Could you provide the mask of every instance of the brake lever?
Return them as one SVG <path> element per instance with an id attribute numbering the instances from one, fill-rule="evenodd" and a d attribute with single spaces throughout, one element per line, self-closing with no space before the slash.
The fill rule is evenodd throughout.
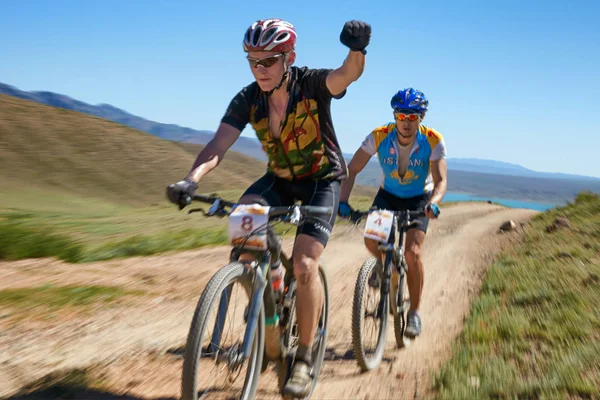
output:
<path id="1" fill-rule="evenodd" d="M 204 214 L 202 215 L 206 215 L 206 213 L 204 209 L 202 208 L 194 208 L 196 209 L 192 209 L 188 210 L 188 215 L 195 212 L 200 212 Z"/>
<path id="2" fill-rule="evenodd" d="M 220 218 L 222 218 L 228 216 L 228 213 L 224 208 L 220 207 L 219 209 L 215 211 L 214 215 L 216 215 Z"/>
<path id="3" fill-rule="evenodd" d="M 300 210 L 298 206 L 294 206 L 292 214 L 290 218 L 290 223 L 296 225 L 299 223 L 301 216 Z"/>
<path id="4" fill-rule="evenodd" d="M 219 198 L 217 198 L 213 203 L 206 214 L 206 215 L 211 216 L 218 212 L 221 207 Z"/>

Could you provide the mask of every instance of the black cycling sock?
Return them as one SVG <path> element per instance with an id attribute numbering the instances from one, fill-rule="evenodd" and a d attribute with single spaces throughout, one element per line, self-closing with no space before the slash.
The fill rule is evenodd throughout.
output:
<path id="1" fill-rule="evenodd" d="M 309 366 L 311 366 L 311 362 L 312 362 L 311 358 L 312 346 L 310 347 L 300 344 L 299 343 L 296 355 L 296 360 L 302 361 L 308 365 Z"/>

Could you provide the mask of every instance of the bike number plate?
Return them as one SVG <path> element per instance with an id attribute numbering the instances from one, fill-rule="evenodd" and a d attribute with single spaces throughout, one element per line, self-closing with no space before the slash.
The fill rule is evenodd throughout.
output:
<path id="1" fill-rule="evenodd" d="M 364 233 L 364 237 L 378 241 L 378 242 L 387 243 L 390 235 L 393 223 L 393 213 L 386 210 L 374 210 L 369 213 L 366 223 Z"/>
<path id="2" fill-rule="evenodd" d="M 245 248 L 257 250 L 267 250 L 267 225 L 269 218 L 269 211 L 270 207 L 256 204 L 249 204 L 247 205 L 237 205 L 230 214 L 228 230 L 230 244 L 236 246 L 241 245 Z M 259 231 L 253 232 L 259 228 Z"/>

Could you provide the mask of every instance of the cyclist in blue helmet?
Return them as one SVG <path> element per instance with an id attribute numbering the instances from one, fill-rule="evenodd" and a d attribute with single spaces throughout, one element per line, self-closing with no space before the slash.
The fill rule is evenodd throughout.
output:
<path id="1" fill-rule="evenodd" d="M 430 218 L 436 218 L 437 206 L 442 200 L 447 188 L 446 148 L 443 136 L 437 131 L 421 123 L 428 110 L 429 101 L 422 92 L 413 88 L 408 88 L 399 91 L 392 97 L 391 104 L 395 121 L 375 128 L 365 139 L 354 155 L 348 166 L 349 171 L 348 178 L 342 183 L 338 216 L 349 217 L 352 211 L 348 201 L 357 174 L 361 172 L 373 155 L 377 154 L 384 176 L 382 184 L 372 204 L 374 208 L 393 210 L 407 209 L 411 210 L 426 209 L 428 217 L 414 220 L 407 232 L 406 239 L 405 254 L 408 267 L 407 282 L 411 303 L 407 318 L 406 337 L 414 338 L 421 333 L 421 319 L 419 314 L 424 278 L 424 272 L 421 255 L 421 251 Z M 373 255 L 383 262 L 377 241 L 365 238 L 365 245 Z"/>

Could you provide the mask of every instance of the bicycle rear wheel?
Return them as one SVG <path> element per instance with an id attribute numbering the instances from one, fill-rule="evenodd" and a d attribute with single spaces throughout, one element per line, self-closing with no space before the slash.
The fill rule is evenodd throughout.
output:
<path id="1" fill-rule="evenodd" d="M 256 391 L 263 354 L 264 342 L 264 307 L 261 303 L 256 329 L 249 357 L 242 365 L 239 361 L 250 301 L 253 292 L 252 275 L 244 272 L 244 266 L 238 262 L 233 262 L 221 268 L 211 279 L 204 290 L 198 303 L 191 324 L 185 349 L 182 376 L 182 400 L 196 400 L 206 395 L 225 394 L 242 399 L 252 399 Z M 226 347 L 222 343 L 230 337 L 222 333 L 227 322 L 227 311 L 232 306 L 238 306 L 243 312 L 244 327 L 233 334 L 240 336 Z M 249 298 L 240 302 L 232 294 L 235 284 L 240 284 L 243 293 Z M 203 336 L 214 326 L 215 330 L 208 336 L 209 342 L 206 347 L 202 346 Z M 206 377 L 215 370 L 226 373 L 223 378 L 213 377 Z M 210 312 L 216 304 L 218 310 L 213 323 Z M 204 364 L 200 365 L 203 361 L 210 362 L 212 359 L 216 364 L 212 368 Z M 244 379 L 241 375 L 243 368 L 247 362 L 247 368 Z M 199 386 L 198 378 L 202 378 L 203 382 Z M 199 389 L 204 389 L 203 394 L 198 393 Z M 228 321 L 234 321 L 231 316 Z"/>
<path id="2" fill-rule="evenodd" d="M 389 303 L 382 297 L 382 286 L 384 278 L 381 263 L 376 258 L 372 257 L 363 263 L 356 280 L 352 313 L 352 341 L 355 359 L 363 372 L 377 368 L 382 360 L 386 345 L 389 308 Z M 376 342 L 373 348 L 366 345 L 365 340 L 369 333 L 376 334 Z M 366 327 L 366 321 L 372 321 L 376 327 L 370 329 Z M 375 296 L 370 296 L 364 291 L 374 291 Z M 374 287 L 375 282 L 378 286 Z"/>
<path id="3" fill-rule="evenodd" d="M 328 278 L 323 265 L 319 264 L 319 268 L 323 297 L 323 304 L 312 347 L 312 371 L 313 381 L 309 393 L 304 399 L 309 399 L 316 388 L 324 359 L 326 349 L 328 328 L 329 324 L 329 310 L 330 306 Z M 290 308 L 289 322 L 285 328 L 282 338 L 284 345 L 288 350 L 287 356 L 283 359 L 278 368 L 278 387 L 281 393 L 286 383 L 294 361 L 298 344 L 296 310 L 296 282 L 293 278 L 287 290 L 293 291 L 292 294 L 293 303 Z"/>

